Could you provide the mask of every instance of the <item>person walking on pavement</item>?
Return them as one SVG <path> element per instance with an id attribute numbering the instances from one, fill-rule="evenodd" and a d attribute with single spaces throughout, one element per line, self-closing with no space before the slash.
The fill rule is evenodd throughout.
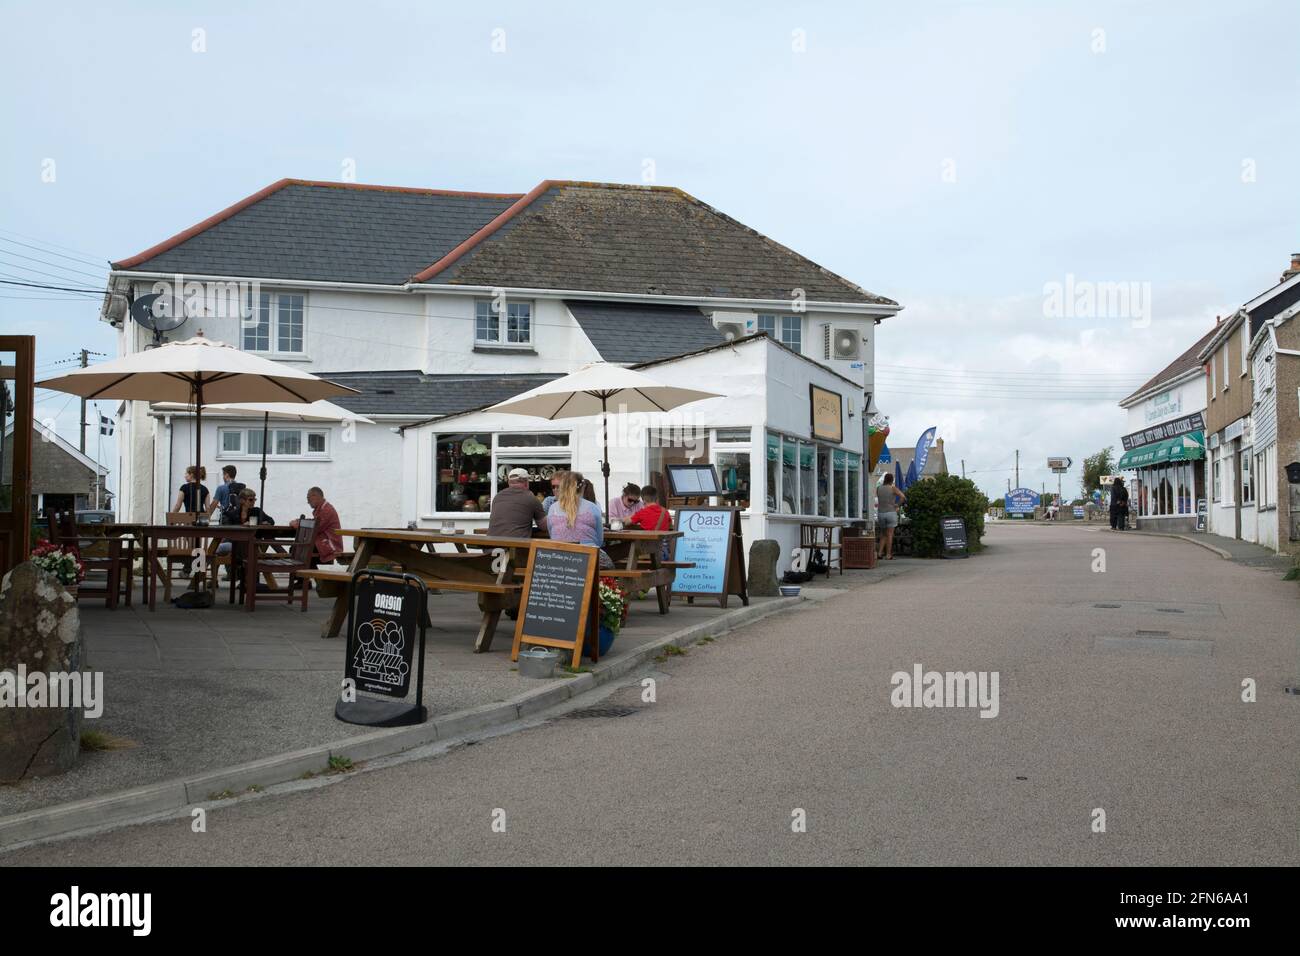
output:
<path id="1" fill-rule="evenodd" d="M 1117 477 L 1112 486 L 1110 501 L 1110 521 L 1112 530 L 1126 530 L 1129 496 L 1122 477 Z"/>

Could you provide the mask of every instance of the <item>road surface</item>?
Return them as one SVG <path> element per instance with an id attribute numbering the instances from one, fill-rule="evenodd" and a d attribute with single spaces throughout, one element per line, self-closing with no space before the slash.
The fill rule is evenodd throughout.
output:
<path id="1" fill-rule="evenodd" d="M 0 864 L 101 864 L 1293 864 L 1300 863 L 1297 843 L 1300 699 L 1283 693 L 1285 681 L 1300 677 L 1297 631 L 1300 589 L 1268 572 L 1236 565 L 1186 542 L 1083 527 L 991 527 L 987 552 L 968 560 L 926 562 L 907 574 L 762 622 L 658 665 L 657 702 L 642 703 L 640 683 L 601 703 L 633 710 L 625 716 L 564 719 L 307 791 L 223 804 L 209 811 L 206 833 L 193 833 L 187 817 L 0 855 Z M 997 716 L 981 717 L 978 707 L 893 707 L 894 673 L 911 673 L 930 670 L 998 674 Z M 1256 682 L 1256 702 L 1241 700 L 1246 679 Z"/>

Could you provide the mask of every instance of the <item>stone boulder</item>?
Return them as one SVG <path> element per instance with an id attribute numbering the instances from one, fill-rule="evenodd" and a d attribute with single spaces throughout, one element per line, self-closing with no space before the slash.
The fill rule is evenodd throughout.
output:
<path id="1" fill-rule="evenodd" d="M 82 658 L 82 641 L 76 600 L 54 575 L 26 561 L 13 569 L 0 583 L 0 784 L 12 784 L 29 777 L 47 776 L 71 770 L 79 757 L 82 708 L 73 708 L 65 701 L 59 706 L 17 706 L 19 692 L 26 703 L 26 687 L 16 693 L 19 674 L 56 674 L 79 675 Z"/>
<path id="2" fill-rule="evenodd" d="M 761 539 L 753 542 L 750 550 L 748 570 L 747 593 L 751 596 L 779 596 L 779 584 L 777 576 L 777 564 L 780 557 L 780 546 L 777 541 L 770 539 Z"/>

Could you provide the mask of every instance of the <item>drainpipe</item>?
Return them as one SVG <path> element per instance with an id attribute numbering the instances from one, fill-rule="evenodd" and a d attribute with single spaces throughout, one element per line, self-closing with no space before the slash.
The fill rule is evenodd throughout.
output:
<path id="1" fill-rule="evenodd" d="M 174 465 L 173 458 L 173 450 L 174 432 L 172 420 L 172 416 L 168 415 L 163 418 L 167 431 L 168 439 L 167 444 L 168 452 L 166 473 L 169 477 L 172 474 Z"/>

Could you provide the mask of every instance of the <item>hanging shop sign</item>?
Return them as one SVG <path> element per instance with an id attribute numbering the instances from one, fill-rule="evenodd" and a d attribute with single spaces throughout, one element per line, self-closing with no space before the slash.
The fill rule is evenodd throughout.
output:
<path id="1" fill-rule="evenodd" d="M 841 394 L 810 384 L 811 434 L 814 439 L 839 443 L 843 442 L 843 400 Z"/>
<path id="2" fill-rule="evenodd" d="M 1196 431 L 1203 431 L 1205 427 L 1203 412 L 1198 411 L 1173 420 L 1152 426 L 1122 437 L 1123 449 L 1127 451 Z"/>

